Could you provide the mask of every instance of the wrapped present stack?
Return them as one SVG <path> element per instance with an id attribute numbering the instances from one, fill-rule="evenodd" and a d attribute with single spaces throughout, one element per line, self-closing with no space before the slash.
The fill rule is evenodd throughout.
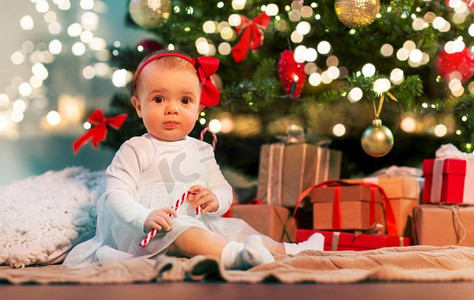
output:
<path id="1" fill-rule="evenodd" d="M 317 145 L 306 142 L 304 136 L 301 131 L 296 134 L 289 134 L 278 143 L 262 145 L 260 156 L 259 172 L 257 194 L 257 200 L 254 204 L 242 205 L 234 205 L 227 216 L 240 218 L 248 223 L 258 231 L 269 236 L 278 241 L 291 242 L 296 242 L 296 225 L 292 217 L 292 212 L 297 202 L 299 195 L 306 189 L 316 184 L 327 180 L 339 178 L 341 163 L 341 152 L 330 149 L 320 143 Z"/>
<path id="2" fill-rule="evenodd" d="M 334 181 L 323 182 L 307 190 L 298 198 L 301 202 L 307 194 L 311 193 L 311 201 L 313 205 L 313 229 L 297 229 L 296 241 L 305 241 L 313 232 L 321 232 L 325 238 L 324 250 L 354 250 L 358 251 L 393 246 L 407 246 L 411 244 L 411 238 L 402 236 L 399 232 L 391 203 L 384 190 L 380 185 L 364 182 L 361 178 L 360 182 Z"/>
<path id="3" fill-rule="evenodd" d="M 425 186 L 423 196 L 423 203 L 415 208 L 414 213 L 416 238 L 418 244 L 439 246 L 448 245 L 474 246 L 474 154 L 463 153 L 450 144 L 446 144 L 436 151 L 436 159 L 426 159 L 423 163 L 423 170 L 425 178 Z"/>
<path id="4" fill-rule="evenodd" d="M 393 166 L 382 170 L 363 178 L 339 179 L 341 163 L 341 152 L 299 141 L 264 145 L 261 149 L 257 198 L 262 204 L 244 205 L 234 205 L 231 216 L 242 218 L 259 231 L 278 241 L 302 242 L 316 232 L 322 233 L 325 238 L 324 250 L 332 251 L 347 250 L 366 250 L 388 247 L 410 246 L 414 244 L 439 246 L 446 245 L 460 245 L 474 247 L 474 154 L 461 153 L 453 145 L 443 145 L 436 153 L 436 159 L 427 159 L 423 161 L 423 170 L 414 168 Z M 298 213 L 302 211 L 309 211 L 310 215 Z"/>

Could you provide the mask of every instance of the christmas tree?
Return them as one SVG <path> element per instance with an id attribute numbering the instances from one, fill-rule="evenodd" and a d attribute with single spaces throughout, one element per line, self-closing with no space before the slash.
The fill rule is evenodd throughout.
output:
<path id="1" fill-rule="evenodd" d="M 285 135 L 300 135 L 303 131 L 305 141 L 324 144 L 331 140 L 330 147 L 344 151 L 342 177 L 371 172 L 389 165 L 419 166 L 424 158 L 433 157 L 435 151 L 441 144 L 451 142 L 464 151 L 471 152 L 474 139 L 474 97 L 473 16 L 474 2 L 461 0 L 435 1 L 395 0 L 277 1 L 239 0 L 227 1 L 129 0 L 126 18 L 127 25 L 154 33 L 157 38 L 142 41 L 136 45 L 111 49 L 114 67 L 133 73 L 142 57 L 161 48 L 183 51 L 192 56 L 208 55 L 220 58 L 220 67 L 214 82 L 221 91 L 221 102 L 217 107 L 203 111 L 194 133 L 196 137 L 202 128 L 209 126 L 220 130 L 216 155 L 220 162 L 248 174 L 257 175 L 260 144 L 285 139 Z M 119 131 L 110 131 L 104 144 L 115 149 L 125 140 L 145 131 L 129 102 L 131 89 L 129 85 L 113 97 L 106 111 L 107 115 L 128 114 L 128 119 Z M 384 136 L 378 145 L 364 145 L 364 135 L 372 134 L 382 127 Z"/>

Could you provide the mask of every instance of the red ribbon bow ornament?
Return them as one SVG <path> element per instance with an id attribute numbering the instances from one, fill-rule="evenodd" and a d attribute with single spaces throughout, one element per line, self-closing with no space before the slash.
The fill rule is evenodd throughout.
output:
<path id="1" fill-rule="evenodd" d="M 248 53 L 249 49 L 255 50 L 259 46 L 262 44 L 263 38 L 263 30 L 267 28 L 270 18 L 265 12 L 263 12 L 255 18 L 251 20 L 244 16 L 240 14 L 241 22 L 236 28 L 237 33 L 239 34 L 243 31 L 240 41 L 233 47 L 232 52 L 235 61 L 238 62 L 244 60 Z"/>
<path id="2" fill-rule="evenodd" d="M 99 108 L 94 111 L 88 118 L 87 121 L 91 123 L 93 126 L 90 130 L 73 142 L 73 149 L 74 153 L 77 153 L 79 149 L 83 146 L 90 140 L 92 141 L 93 148 L 97 148 L 99 142 L 105 140 L 107 133 L 107 125 L 115 129 L 119 129 L 125 121 L 128 115 L 123 114 L 113 117 L 105 118 L 104 112 Z"/>

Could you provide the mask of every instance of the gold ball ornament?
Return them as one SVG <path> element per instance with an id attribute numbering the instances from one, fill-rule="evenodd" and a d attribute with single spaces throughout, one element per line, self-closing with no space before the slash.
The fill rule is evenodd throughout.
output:
<path id="1" fill-rule="evenodd" d="M 361 144 L 364 151 L 369 155 L 375 157 L 381 157 L 389 153 L 393 146 L 394 142 L 394 138 L 392 133 L 389 128 L 383 125 L 380 119 L 374 119 L 372 125 L 365 129 L 362 135 L 361 140 Z"/>
<path id="2" fill-rule="evenodd" d="M 335 10 L 336 14 L 341 22 L 348 27 L 353 28 L 358 28 L 366 26 L 372 23 L 375 19 L 380 9 L 380 0 L 335 0 Z"/>
<path id="3" fill-rule="evenodd" d="M 144 28 L 148 29 L 152 29 L 158 27 L 162 23 L 166 23 L 170 15 L 171 11 L 171 0 L 131 0 L 129 3 L 129 11 L 131 19 L 138 25 Z"/>

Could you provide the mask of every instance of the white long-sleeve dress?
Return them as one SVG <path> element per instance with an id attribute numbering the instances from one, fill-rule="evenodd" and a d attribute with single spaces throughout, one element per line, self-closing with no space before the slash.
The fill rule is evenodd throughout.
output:
<path id="1" fill-rule="evenodd" d="M 251 234 L 258 234 L 255 230 L 240 219 L 220 217 L 230 208 L 232 201 L 232 189 L 223 176 L 215 159 L 212 147 L 209 144 L 190 137 L 174 142 L 161 141 L 148 134 L 127 140 L 117 152 L 106 172 L 106 191 L 97 204 L 97 227 L 95 237 L 76 246 L 68 255 L 63 263 L 63 267 L 80 268 L 115 260 L 141 256 L 151 257 L 165 253 L 170 245 L 180 234 L 191 227 L 199 227 L 231 240 L 242 241 Z M 146 247 L 142 248 L 139 243 L 146 235 L 143 228 L 146 217 L 152 210 L 171 206 L 179 215 L 171 218 L 173 228 L 169 233 L 161 229 Z M 217 212 L 202 214 L 185 200 L 187 192 L 192 185 L 200 185 L 209 189 L 215 194 L 219 202 L 219 206 Z M 265 243 L 276 243 L 266 237 Z"/>

